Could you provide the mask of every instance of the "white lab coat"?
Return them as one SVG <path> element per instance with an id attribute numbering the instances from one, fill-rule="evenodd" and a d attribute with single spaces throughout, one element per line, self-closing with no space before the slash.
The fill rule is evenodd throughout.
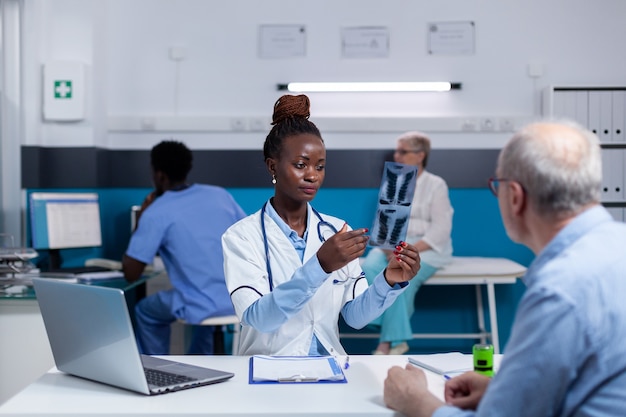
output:
<path id="1" fill-rule="evenodd" d="M 274 332 L 262 333 L 248 325 L 243 325 L 240 339 L 239 354 L 244 355 L 262 354 L 281 355 L 308 355 L 314 332 L 320 342 L 330 354 L 344 355 L 345 352 L 339 340 L 338 318 L 343 305 L 365 291 L 369 287 L 366 279 L 349 279 L 342 283 L 333 283 L 334 279 L 344 280 L 345 277 L 358 277 L 362 271 L 357 258 L 344 267 L 341 272 L 334 271 L 304 307 Z M 246 309 L 263 295 L 270 292 L 260 210 L 230 227 L 222 237 L 226 283 L 237 315 L 241 319 Z M 265 226 L 274 288 L 291 279 L 294 272 L 315 255 L 322 243 L 317 230 L 319 220 L 308 205 L 307 244 L 302 262 L 292 244 L 269 215 L 265 213 Z M 339 231 L 345 222 L 332 216 L 321 214 L 323 220 L 332 224 Z"/>

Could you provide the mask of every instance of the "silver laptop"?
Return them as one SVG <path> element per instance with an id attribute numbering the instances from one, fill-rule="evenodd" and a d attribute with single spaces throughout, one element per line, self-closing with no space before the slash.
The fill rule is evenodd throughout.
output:
<path id="1" fill-rule="evenodd" d="M 76 376 L 149 395 L 153 395 L 225 381 L 233 377 L 233 373 L 210 369 L 181 363 L 140 354 L 137 345 L 125 298 L 124 292 L 119 289 L 100 286 L 79 284 L 59 280 L 40 278 L 33 278 L 33 283 L 55 362 L 59 370 Z"/>

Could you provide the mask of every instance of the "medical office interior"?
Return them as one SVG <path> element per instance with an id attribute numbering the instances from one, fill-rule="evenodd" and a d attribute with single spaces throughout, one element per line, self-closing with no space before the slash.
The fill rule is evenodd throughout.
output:
<path id="1" fill-rule="evenodd" d="M 479 0 L 458 1 L 356 0 L 303 2 L 280 0 L 219 2 L 202 0 L 1 0 L 1 63 L 0 232 L 13 236 L 15 246 L 32 246 L 31 193 L 44 192 L 94 193 L 98 196 L 101 244 L 59 251 L 64 266 L 77 266 L 92 258 L 121 260 L 131 232 L 131 206 L 140 204 L 151 189 L 149 149 L 161 140 L 171 138 L 184 142 L 195 152 L 190 181 L 226 186 L 247 214 L 254 213 L 273 192 L 263 159 L 262 146 L 270 127 L 272 105 L 284 92 L 276 86 L 293 82 L 356 82 L 439 81 L 456 83 L 459 88 L 443 92 L 308 92 L 312 105 L 311 119 L 320 128 L 328 151 L 327 180 L 312 204 L 320 211 L 346 219 L 352 227 L 372 227 L 384 160 L 390 160 L 396 137 L 407 130 L 421 130 L 431 135 L 433 151 L 427 169 L 447 180 L 454 212 L 452 235 L 455 256 L 503 257 L 528 267 L 534 254 L 506 237 L 496 200 L 487 188 L 487 179 L 493 175 L 498 152 L 517 127 L 544 116 L 570 117 L 596 131 L 602 140 L 604 167 L 603 201 L 618 220 L 626 218 L 625 172 L 626 150 L 626 58 L 621 40 L 626 39 L 626 2 L 619 0 L 542 2 Z M 0 403 L 53 365 L 35 300 L 20 300 L 3 294 L 0 300 Z M 425 286 L 418 292 L 412 324 L 415 332 L 473 332 L 477 329 L 473 286 Z M 517 304 L 525 286 L 519 279 L 514 284 L 495 287 L 501 350 L 505 348 Z M 418 339 L 410 341 L 411 352 L 429 353 L 456 350 L 469 352 L 474 339 Z M 370 338 L 346 338 L 343 342 L 350 354 L 370 353 L 378 341 Z M 26 380 L 15 383 L 5 377 L 22 364 L 32 369 Z M 49 251 L 42 247 L 35 261 L 44 261 Z"/>

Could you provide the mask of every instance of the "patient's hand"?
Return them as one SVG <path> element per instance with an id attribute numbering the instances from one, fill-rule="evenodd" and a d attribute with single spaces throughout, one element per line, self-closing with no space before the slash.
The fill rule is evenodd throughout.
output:
<path id="1" fill-rule="evenodd" d="M 444 394 L 446 403 L 464 409 L 468 409 L 475 410 L 484 394 L 491 380 L 489 377 L 472 372 L 467 372 L 446 382 Z"/>

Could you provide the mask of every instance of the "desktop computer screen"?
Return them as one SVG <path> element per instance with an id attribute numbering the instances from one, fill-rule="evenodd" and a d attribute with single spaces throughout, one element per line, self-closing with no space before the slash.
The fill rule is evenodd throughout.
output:
<path id="1" fill-rule="evenodd" d="M 33 249 L 45 249 L 50 250 L 51 259 L 57 257 L 60 249 L 98 247 L 102 245 L 102 240 L 99 202 L 97 193 L 67 193 L 33 192 L 30 196 L 29 206 L 30 214 L 30 228 L 32 245 Z"/>

